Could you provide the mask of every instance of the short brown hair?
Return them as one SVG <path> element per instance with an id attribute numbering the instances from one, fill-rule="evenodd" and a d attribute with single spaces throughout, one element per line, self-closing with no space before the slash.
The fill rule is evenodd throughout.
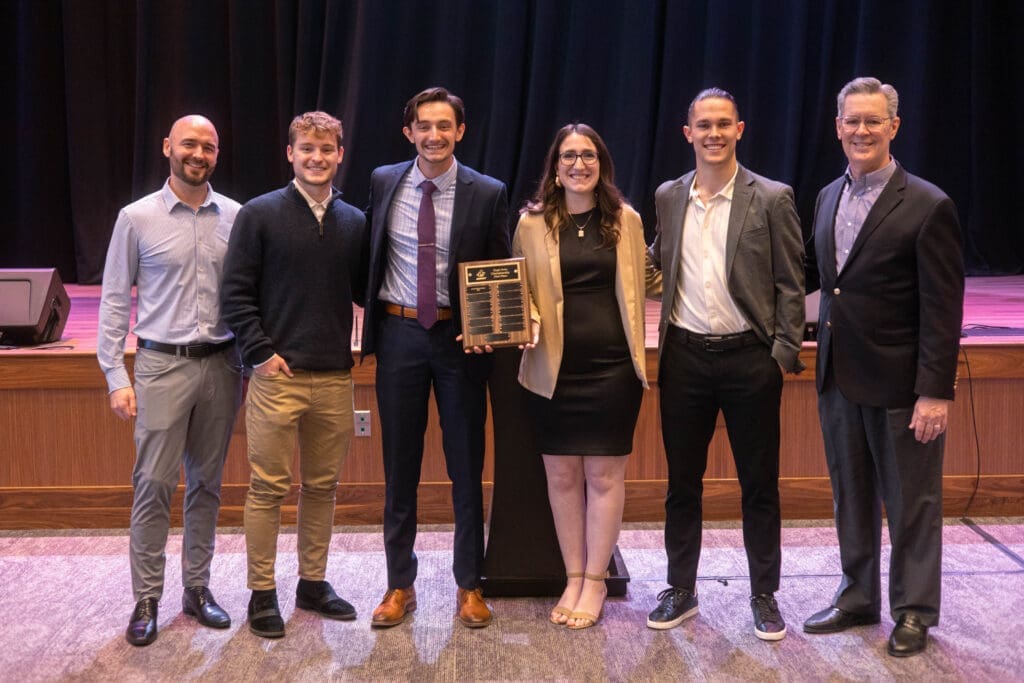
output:
<path id="1" fill-rule="evenodd" d="M 311 133 L 316 136 L 327 134 L 335 136 L 340 149 L 343 135 L 342 122 L 338 119 L 325 112 L 319 111 L 313 111 L 298 115 L 292 121 L 289 127 L 289 145 L 294 145 L 298 135 Z"/>
<path id="2" fill-rule="evenodd" d="M 574 133 L 586 137 L 594 144 L 599 160 L 599 178 L 595 191 L 596 204 L 599 211 L 599 227 L 603 248 L 610 248 L 619 242 L 619 225 L 624 197 L 615 184 L 613 162 L 607 146 L 595 129 L 584 123 L 576 122 L 565 125 L 558 130 L 545 158 L 543 174 L 534 197 L 525 204 L 525 211 L 532 213 L 542 213 L 549 231 L 557 238 L 558 233 L 571 221 L 566 204 L 564 188 L 556 184 L 558 173 L 560 147 L 567 137 Z"/>
<path id="3" fill-rule="evenodd" d="M 696 95 L 690 104 L 687 113 L 687 123 L 692 123 L 694 113 L 696 104 L 701 101 L 707 99 L 724 99 L 731 102 L 736 113 L 736 120 L 740 121 L 738 106 L 733 95 L 724 89 L 717 87 L 711 87 L 703 90 Z"/>
<path id="4" fill-rule="evenodd" d="M 409 129 L 417 119 L 418 106 L 432 102 L 445 102 L 453 108 L 456 120 L 456 127 L 464 124 L 464 104 L 462 100 L 442 87 L 432 87 L 422 91 L 410 99 L 407 103 L 404 110 L 404 126 Z"/>

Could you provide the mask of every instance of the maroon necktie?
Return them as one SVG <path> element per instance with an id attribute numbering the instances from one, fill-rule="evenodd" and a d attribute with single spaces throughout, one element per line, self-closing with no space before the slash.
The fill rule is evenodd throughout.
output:
<path id="1" fill-rule="evenodd" d="M 426 329 L 430 329 L 437 320 L 436 265 L 436 231 L 434 205 L 431 196 L 436 187 L 429 179 L 418 185 L 422 193 L 417 222 L 418 244 L 417 269 L 417 299 L 416 306 L 418 322 Z"/>

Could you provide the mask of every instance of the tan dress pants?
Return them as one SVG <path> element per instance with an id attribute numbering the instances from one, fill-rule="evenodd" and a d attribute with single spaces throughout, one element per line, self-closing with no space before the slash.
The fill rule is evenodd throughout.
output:
<path id="1" fill-rule="evenodd" d="M 297 522 L 298 530 L 297 545 L 299 577 L 313 581 L 324 580 L 334 519 L 335 495 L 341 468 L 347 455 L 353 433 L 353 391 L 350 371 L 312 371 L 296 370 L 291 378 L 283 373 L 270 377 L 253 374 L 246 399 L 246 425 L 251 478 L 245 506 L 244 523 L 248 560 L 248 587 L 252 590 L 276 589 L 275 567 L 282 501 L 290 491 L 297 443 L 300 487 Z"/>

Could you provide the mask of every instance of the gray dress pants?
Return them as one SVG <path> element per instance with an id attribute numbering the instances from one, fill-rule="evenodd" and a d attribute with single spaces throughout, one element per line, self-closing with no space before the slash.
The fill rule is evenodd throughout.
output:
<path id="1" fill-rule="evenodd" d="M 942 470 L 945 435 L 925 445 L 915 440 L 913 430 L 908 428 L 914 407 L 888 408 L 866 406 L 848 401 L 830 378 L 819 398 L 819 411 L 834 499 L 835 517 L 843 576 L 832 604 L 846 611 L 861 614 L 879 614 L 881 606 L 881 505 L 885 505 L 891 546 L 889 569 L 889 606 L 894 621 L 904 614 L 916 614 L 927 627 L 938 624 L 941 584 L 942 527 Z"/>
<path id="2" fill-rule="evenodd" d="M 169 529 L 171 497 L 177 486 L 182 465 L 185 469 L 184 526 L 182 549 L 182 585 L 187 586 L 208 586 L 219 510 L 222 472 L 235 419 L 241 400 L 241 367 L 236 347 L 200 359 L 189 359 L 146 349 L 138 349 L 135 361 L 135 388 L 138 413 L 135 424 L 136 461 L 133 473 L 134 496 L 130 526 L 130 560 L 134 600 L 161 597 L 163 591 L 166 543 Z"/>

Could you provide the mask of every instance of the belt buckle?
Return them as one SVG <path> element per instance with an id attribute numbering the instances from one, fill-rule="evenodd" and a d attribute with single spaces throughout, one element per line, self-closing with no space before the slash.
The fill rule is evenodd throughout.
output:
<path id="1" fill-rule="evenodd" d="M 713 345 L 722 341 L 724 337 L 717 335 L 709 335 L 702 338 L 703 350 L 710 352 L 719 352 L 723 349 L 713 347 Z"/>
<path id="2" fill-rule="evenodd" d="M 191 344 L 184 346 L 184 356 L 187 358 L 200 358 L 206 355 L 206 349 L 207 345 L 204 343 L 198 343 L 194 344 Z"/>

